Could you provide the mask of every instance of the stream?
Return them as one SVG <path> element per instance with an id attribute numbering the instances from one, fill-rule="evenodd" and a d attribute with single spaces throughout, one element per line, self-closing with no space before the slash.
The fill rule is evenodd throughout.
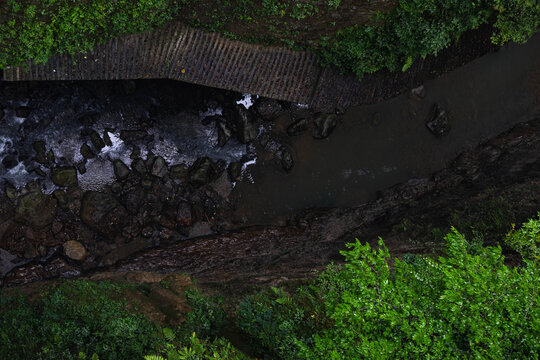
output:
<path id="1" fill-rule="evenodd" d="M 523 45 L 510 45 L 428 82 L 408 93 L 380 103 L 323 114 L 299 104 L 289 104 L 250 95 L 163 80 L 64 82 L 0 83 L 0 283 L 12 285 L 59 276 L 74 276 L 117 264 L 121 270 L 133 269 L 126 258 L 143 253 L 136 262 L 155 266 L 156 258 L 168 263 L 162 249 L 144 259 L 146 249 L 178 244 L 188 256 L 175 263 L 174 271 L 198 268 L 192 264 L 206 263 L 205 269 L 215 268 L 220 260 L 211 265 L 211 248 L 224 252 L 238 242 L 238 251 L 259 251 L 260 257 L 248 260 L 247 269 L 253 261 L 273 264 L 272 250 L 254 247 L 253 241 L 269 241 L 265 246 L 289 248 L 288 262 L 298 253 L 313 251 L 319 265 L 333 257 L 337 248 L 336 241 L 359 226 L 360 219 L 375 219 L 376 215 L 352 215 L 348 210 L 382 199 L 386 191 L 397 184 L 427 184 L 431 175 L 445 170 L 455 158 L 523 122 L 532 121 L 540 117 L 540 35 Z M 307 250 L 305 232 L 292 219 L 304 211 L 330 207 L 335 214 L 325 219 L 350 224 L 339 234 L 327 229 L 315 235 L 334 245 Z M 237 235 L 229 234 L 251 226 L 258 226 L 255 231 Z M 196 245 L 202 236 L 203 252 Z M 380 207 L 378 216 L 388 210 Z M 310 229 L 320 226 L 310 222 Z"/>

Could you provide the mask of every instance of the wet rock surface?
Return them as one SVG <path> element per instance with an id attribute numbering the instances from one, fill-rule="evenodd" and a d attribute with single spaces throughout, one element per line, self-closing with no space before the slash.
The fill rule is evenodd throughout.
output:
<path id="1" fill-rule="evenodd" d="M 380 192 L 377 200 L 353 208 L 315 209 L 297 213 L 280 226 L 259 226 L 244 228 L 230 223 L 226 211 L 231 207 L 213 188 L 208 178 L 195 187 L 189 183 L 189 173 L 183 175 L 184 181 L 175 186 L 171 181 L 157 177 L 151 178 L 152 186 L 146 190 L 140 186 L 140 175 L 134 172 L 119 184 L 119 189 L 116 193 L 68 190 L 65 194 L 68 200 L 59 206 L 52 222 L 50 212 L 47 219 L 26 223 L 11 221 L 16 203 L 5 207 L 5 215 L 0 228 L 1 241 L 0 264 L 4 285 L 14 285 L 59 276 L 77 276 L 95 268 L 111 266 L 117 271 L 154 271 L 163 272 L 184 271 L 196 276 L 201 283 L 270 284 L 275 285 L 287 280 L 304 278 L 311 275 L 313 269 L 322 268 L 330 261 L 339 261 L 344 242 L 354 238 L 376 241 L 378 235 L 383 235 L 389 248 L 396 254 L 434 251 L 428 243 L 417 243 L 395 238 L 391 229 L 405 217 L 414 217 L 432 221 L 449 216 L 458 198 L 460 202 L 474 201 L 495 191 L 498 195 L 523 197 L 527 192 L 527 202 L 521 201 L 521 218 L 532 216 L 540 205 L 540 120 L 516 126 L 510 131 L 456 158 L 450 167 L 427 178 L 413 179 Z M 42 194 L 30 193 L 24 196 L 47 202 Z M 212 162 L 204 157 L 194 169 L 200 169 Z M 25 238 L 26 243 L 14 241 Z M 36 200 L 25 200 L 33 205 Z M 82 222 L 77 221 L 79 211 Z"/>

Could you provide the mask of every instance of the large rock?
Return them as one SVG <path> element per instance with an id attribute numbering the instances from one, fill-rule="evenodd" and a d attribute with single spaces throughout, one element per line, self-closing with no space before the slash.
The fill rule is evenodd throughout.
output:
<path id="1" fill-rule="evenodd" d="M 259 98 L 254 105 L 255 110 L 259 115 L 263 119 L 267 121 L 271 121 L 276 119 L 280 114 L 283 110 L 281 105 L 278 101 L 270 99 L 264 98 Z"/>
<path id="2" fill-rule="evenodd" d="M 193 223 L 193 219 L 191 205 L 187 202 L 181 202 L 178 207 L 176 217 L 176 222 L 178 226 L 187 227 L 191 226 Z"/>
<path id="3" fill-rule="evenodd" d="M 229 123 L 227 122 L 225 118 L 221 117 L 216 121 L 216 125 L 218 133 L 218 146 L 222 147 L 225 145 L 232 135 L 232 130 Z"/>
<path id="4" fill-rule="evenodd" d="M 130 170 L 127 165 L 123 164 L 125 163 L 118 159 L 117 159 L 113 161 L 113 167 L 115 175 L 117 179 L 122 180 L 126 179 L 129 175 L 130 174 Z"/>
<path id="5" fill-rule="evenodd" d="M 301 119 L 289 125 L 286 130 L 288 135 L 291 136 L 299 135 L 300 134 L 308 129 L 308 120 L 306 119 Z"/>
<path id="6" fill-rule="evenodd" d="M 440 137 L 446 136 L 450 132 L 451 128 L 450 121 L 450 115 L 445 109 L 441 108 L 438 104 L 434 104 L 431 109 L 426 122 L 426 126 L 435 136 Z"/>
<path id="7" fill-rule="evenodd" d="M 133 170 L 139 174 L 144 174 L 148 171 L 147 170 L 146 166 L 145 161 L 138 157 L 135 159 L 134 159 L 131 165 Z"/>
<path id="8" fill-rule="evenodd" d="M 74 240 L 66 241 L 63 245 L 64 252 L 67 257 L 71 259 L 79 261 L 83 261 L 88 255 L 88 253 L 85 247 L 79 242 Z"/>
<path id="9" fill-rule="evenodd" d="M 85 143 L 81 146 L 80 151 L 81 155 L 85 158 L 83 159 L 90 159 L 95 157 L 95 155 L 88 144 Z"/>
<path id="10" fill-rule="evenodd" d="M 51 178 L 54 184 L 65 187 L 76 186 L 78 185 L 77 171 L 75 167 L 54 167 L 51 172 Z"/>
<path id="11" fill-rule="evenodd" d="M 285 171 L 290 172 L 295 164 L 293 156 L 291 152 L 288 148 L 284 147 L 282 147 L 280 153 L 280 160 L 282 167 Z"/>
<path id="12" fill-rule="evenodd" d="M 242 106 L 237 106 L 237 117 L 236 121 L 237 123 L 237 134 L 238 140 L 242 143 L 248 143 L 252 141 L 256 138 L 257 134 L 257 127 L 255 122 L 251 113 Z"/>
<path id="13" fill-rule="evenodd" d="M 102 148 L 105 147 L 105 143 L 96 131 L 92 131 L 90 134 L 90 139 L 95 148 L 100 150 L 100 152 Z"/>
<path id="14" fill-rule="evenodd" d="M 128 221 L 128 214 L 126 210 L 112 195 L 99 192 L 89 191 L 84 194 L 82 199 L 81 210 L 81 218 L 84 223 L 94 230 L 106 236 L 110 239 L 114 239 L 114 235 L 121 233 L 121 230 Z"/>
<path id="15" fill-rule="evenodd" d="M 314 121 L 315 129 L 314 127 L 313 136 L 316 139 L 323 139 L 329 136 L 337 124 L 337 116 L 334 114 L 328 114 L 320 113 L 315 116 Z"/>
<path id="16" fill-rule="evenodd" d="M 48 195 L 43 194 L 40 192 L 32 192 L 21 197 L 15 211 L 16 215 L 15 216 L 18 221 L 26 223 L 36 228 L 42 228 L 49 224 L 53 221 L 55 215 L 57 203 L 56 199 Z"/>
<path id="17" fill-rule="evenodd" d="M 36 153 L 35 159 L 38 163 L 46 165 L 47 163 L 46 149 L 45 142 L 40 140 L 33 143 L 33 147 Z"/>
<path id="18" fill-rule="evenodd" d="M 158 156 L 159 157 L 156 157 L 152 165 L 151 172 L 153 176 L 160 177 L 160 178 L 165 176 L 168 172 L 168 166 L 166 162 L 162 157 Z"/>
<path id="19" fill-rule="evenodd" d="M 204 157 L 196 160 L 196 161 L 189 169 L 188 173 L 189 177 L 189 181 L 192 185 L 197 186 L 201 186 L 206 184 L 213 180 L 217 177 L 217 170 L 215 165 L 210 158 Z"/>

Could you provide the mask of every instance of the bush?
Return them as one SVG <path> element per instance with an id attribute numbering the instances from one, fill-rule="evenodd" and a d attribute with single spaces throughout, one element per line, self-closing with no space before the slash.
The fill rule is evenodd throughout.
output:
<path id="1" fill-rule="evenodd" d="M 173 0 L 120 0 L 116 1 L 100 0 L 84 1 L 62 0 L 53 0 L 39 1 L 28 4 L 14 0 L 10 0 L 5 4 L 0 5 L 0 14 L 3 10 L 11 15 L 6 21 L 0 20 L 0 44 L 2 48 L 0 55 L 0 69 L 9 66 L 18 66 L 23 65 L 29 60 L 39 63 L 46 62 L 49 58 L 57 53 L 64 53 L 73 54 L 90 50 L 97 44 L 111 38 L 125 34 L 143 32 L 162 25 L 178 11 L 178 3 Z"/>
<path id="2" fill-rule="evenodd" d="M 505 240 L 506 244 L 523 256 L 526 259 L 530 259 L 538 262 L 540 258 L 540 211 L 538 214 L 538 219 L 532 219 L 522 225 L 520 229 L 516 231 L 514 227 L 510 233 L 505 236 L 507 237 Z"/>
<path id="3" fill-rule="evenodd" d="M 537 32 L 540 25 L 540 1 L 536 0 L 494 0 L 494 6 L 498 13 L 497 19 L 494 25 L 496 30 L 492 38 L 493 42 L 501 45 L 507 42 L 512 41 L 519 43 L 523 43 L 530 38 L 533 34 Z"/>
<path id="4" fill-rule="evenodd" d="M 39 300 L 33 303 L 26 302 L 20 297 L 0 296 L 0 332 L 1 336 L 0 353 L 7 359 L 82 359 L 86 358 L 113 359 L 132 359 L 141 358 L 146 353 L 156 347 L 160 342 L 158 327 L 141 315 L 132 314 L 126 310 L 124 301 L 116 300 L 122 289 L 119 285 L 107 282 L 98 283 L 80 280 L 76 281 L 64 282 L 43 294 Z"/>
<path id="5" fill-rule="evenodd" d="M 249 336 L 255 345 L 254 352 L 266 352 L 283 359 L 296 359 L 298 348 L 296 342 L 300 339 L 307 343 L 314 330 L 314 320 L 310 316 L 310 311 L 308 305 L 304 308 L 290 297 L 282 290 L 275 288 L 271 288 L 259 294 L 247 297 L 239 304 L 236 314 L 237 327 Z"/>
<path id="6" fill-rule="evenodd" d="M 215 337 L 226 323 L 226 316 L 224 311 L 221 306 L 222 302 L 221 298 L 204 296 L 195 289 L 190 289 L 186 291 L 187 302 L 191 307 L 191 311 L 186 316 L 186 320 L 182 325 L 181 329 L 184 334 L 189 336 L 193 333 L 197 334 L 201 337 L 206 338 Z"/>
<path id="7" fill-rule="evenodd" d="M 161 355 L 147 355 L 143 358 L 146 360 L 246 360 L 249 358 L 234 348 L 228 341 L 222 338 L 217 338 L 212 341 L 201 341 L 194 332 L 188 341 L 189 345 L 184 346 L 167 343 L 165 348 L 162 350 Z M 172 342 L 175 340 L 173 336 L 168 336 L 168 340 Z"/>
<path id="8" fill-rule="evenodd" d="M 239 326 L 256 342 L 280 358 L 331 359 L 520 358 L 537 358 L 540 351 L 540 306 L 537 290 L 540 285 L 539 259 L 525 261 L 522 267 L 512 269 L 506 266 L 500 247 L 481 247 L 474 256 L 468 252 L 469 245 L 464 236 L 455 229 L 444 238 L 447 245 L 446 256 L 435 259 L 412 255 L 393 260 L 381 239 L 376 250 L 357 241 L 347 246 L 351 249 L 342 253 L 347 261 L 343 269 L 332 267 L 320 276 L 308 290 L 304 289 L 282 305 L 272 293 L 249 298 L 238 309 Z M 537 242 L 540 220 L 533 220 L 511 237 L 520 244 L 533 233 Z"/>
<path id="9" fill-rule="evenodd" d="M 354 26 L 338 32 L 336 37 L 327 42 L 323 42 L 320 52 L 324 64 L 333 64 L 343 69 L 351 70 L 359 76 L 385 69 L 392 71 L 405 70 L 418 58 L 436 54 L 443 49 L 447 47 L 465 31 L 477 28 L 488 20 L 492 11 L 485 0 L 475 1 L 447 0 L 430 1 L 418 0 L 400 0 L 395 10 L 387 14 L 378 14 L 374 25 L 358 27 Z"/>

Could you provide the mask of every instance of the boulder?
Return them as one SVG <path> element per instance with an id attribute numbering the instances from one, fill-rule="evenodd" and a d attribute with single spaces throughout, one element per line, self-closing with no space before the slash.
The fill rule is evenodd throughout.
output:
<path id="1" fill-rule="evenodd" d="M 106 129 L 103 133 L 103 141 L 105 145 L 111 147 L 113 145 L 109 135 L 109 133 Z"/>
<path id="2" fill-rule="evenodd" d="M 91 150 L 90 146 L 85 143 L 81 146 L 80 151 L 81 155 L 85 158 L 83 159 L 90 159 L 95 157 L 95 155 L 93 151 Z"/>
<path id="3" fill-rule="evenodd" d="M 117 201 L 115 197 L 109 194 L 99 192 L 89 191 L 83 195 L 81 206 L 81 220 L 92 229 L 106 236 L 110 239 L 114 239 L 115 235 L 121 232 L 121 230 L 128 220 L 128 214 L 125 208 Z"/>
<path id="4" fill-rule="evenodd" d="M 102 148 L 105 147 L 105 143 L 96 131 L 92 131 L 90 134 L 90 139 L 95 148 L 100 150 L 100 152 Z"/>
<path id="5" fill-rule="evenodd" d="M 181 202 L 178 206 L 176 217 L 176 222 L 178 226 L 187 227 L 191 226 L 193 223 L 193 219 L 191 205 L 187 202 Z"/>
<path id="6" fill-rule="evenodd" d="M 237 106 L 237 115 L 236 119 L 237 127 L 237 137 L 240 142 L 244 144 L 248 143 L 252 141 L 256 138 L 257 134 L 257 127 L 255 122 L 251 113 L 242 106 Z"/>
<path id="7" fill-rule="evenodd" d="M 37 141 L 33 143 L 34 152 L 35 150 L 36 154 L 36 155 L 34 159 L 39 163 L 45 165 L 47 164 L 47 160 L 45 142 L 43 141 Z"/>
<path id="8" fill-rule="evenodd" d="M 286 130 L 288 135 L 291 136 L 299 135 L 300 134 L 308 129 L 308 120 L 306 119 L 301 119 L 289 125 Z"/>
<path id="9" fill-rule="evenodd" d="M 438 137 L 442 137 L 447 135 L 451 129 L 450 121 L 451 123 L 450 115 L 445 109 L 441 108 L 438 104 L 434 104 L 431 109 L 426 122 L 426 126 L 432 134 Z"/>
<path id="10" fill-rule="evenodd" d="M 188 173 L 188 167 L 184 164 L 178 164 L 172 166 L 170 172 L 170 176 L 172 179 L 183 180 L 187 177 Z"/>
<path id="11" fill-rule="evenodd" d="M 79 242 L 74 240 L 66 241 L 63 245 L 64 252 L 67 257 L 74 260 L 81 261 L 85 260 L 88 255 L 88 253 L 85 247 Z"/>
<path id="12" fill-rule="evenodd" d="M 260 98 L 255 101 L 254 108 L 255 110 L 262 119 L 268 121 L 272 121 L 276 119 L 280 114 L 283 110 L 282 106 L 278 101 L 266 98 Z"/>
<path id="13" fill-rule="evenodd" d="M 196 160 L 194 164 L 190 167 L 188 171 L 189 181 L 192 185 L 197 186 L 201 186 L 206 184 L 214 180 L 217 176 L 217 170 L 215 165 L 210 158 L 204 157 Z"/>
<path id="14" fill-rule="evenodd" d="M 145 174 L 147 171 L 146 165 L 144 161 L 140 158 L 137 158 L 133 160 L 132 165 L 132 169 L 139 174 Z"/>
<path id="15" fill-rule="evenodd" d="M 229 174 L 229 179 L 233 182 L 235 182 L 239 180 L 241 176 L 242 168 L 242 163 L 240 162 L 231 162 L 227 169 L 228 176 Z"/>
<path id="16" fill-rule="evenodd" d="M 280 160 L 282 167 L 285 171 L 290 172 L 292 169 L 295 163 L 294 162 L 293 156 L 291 152 L 288 148 L 284 147 L 283 147 L 280 152 Z"/>
<path id="17" fill-rule="evenodd" d="M 152 165 L 151 171 L 152 175 L 161 178 L 168 174 L 168 166 L 166 162 L 162 157 L 158 156 L 159 157 L 156 157 Z"/>
<path id="18" fill-rule="evenodd" d="M 56 212 L 57 200 L 51 196 L 43 194 L 40 192 L 31 192 L 21 197 L 15 211 L 15 216 L 18 221 L 27 223 L 28 224 L 35 228 L 42 228 L 52 223 Z"/>
<path id="19" fill-rule="evenodd" d="M 56 167 L 52 169 L 51 174 L 51 178 L 54 184 L 56 185 L 65 187 L 76 186 L 78 185 L 77 171 L 75 167 L 66 167 L 62 166 L 60 167 Z"/>
<path id="20" fill-rule="evenodd" d="M 144 138 L 148 136 L 147 132 L 143 130 L 122 130 L 120 133 L 120 137 L 124 142 L 128 143 L 132 143 L 136 141 L 140 141 L 144 139 Z"/>
<path id="21" fill-rule="evenodd" d="M 329 136 L 337 124 L 337 116 L 334 114 L 329 114 L 319 113 L 315 115 L 314 122 L 315 128 L 314 126 L 313 137 L 316 139 L 323 139 Z"/>
<path id="22" fill-rule="evenodd" d="M 117 159 L 113 161 L 113 167 L 115 175 L 117 179 L 122 180 L 126 179 L 129 175 L 130 174 L 130 170 L 126 164 L 120 160 L 118 159 Z"/>
<path id="23" fill-rule="evenodd" d="M 426 91 L 424 85 L 421 85 L 417 87 L 412 89 L 411 88 L 410 95 L 414 97 L 421 100 L 425 98 L 426 94 Z"/>
<path id="24" fill-rule="evenodd" d="M 218 134 L 218 146 L 222 147 L 225 145 L 232 135 L 232 130 L 229 125 L 225 118 L 221 117 L 220 117 L 218 121 L 216 121 L 216 125 Z"/>

